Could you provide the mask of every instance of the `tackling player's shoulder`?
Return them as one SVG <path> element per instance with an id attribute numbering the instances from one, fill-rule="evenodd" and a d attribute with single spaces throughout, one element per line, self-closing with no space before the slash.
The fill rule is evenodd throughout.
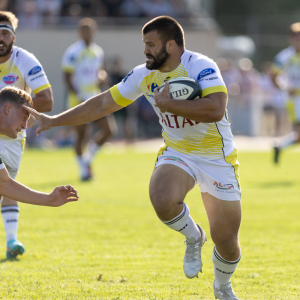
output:
<path id="1" fill-rule="evenodd" d="M 14 60 L 17 60 L 21 61 L 27 58 L 35 58 L 34 54 L 22 48 L 17 46 L 13 46 L 13 50 L 12 57 Z"/>
<path id="2" fill-rule="evenodd" d="M 182 57 L 182 62 L 188 73 L 190 78 L 192 78 L 198 81 L 201 79 L 201 76 L 211 74 L 218 73 L 218 68 L 215 62 L 210 58 L 200 53 L 199 53 L 186 50 L 185 51 Z"/>
<path id="3" fill-rule="evenodd" d="M 126 75 L 122 81 L 123 82 L 125 83 L 128 79 L 135 81 L 136 83 L 140 83 L 143 79 L 145 77 L 151 73 L 157 71 L 155 70 L 150 70 L 146 68 L 146 64 L 142 64 L 137 66 L 133 69 Z"/>

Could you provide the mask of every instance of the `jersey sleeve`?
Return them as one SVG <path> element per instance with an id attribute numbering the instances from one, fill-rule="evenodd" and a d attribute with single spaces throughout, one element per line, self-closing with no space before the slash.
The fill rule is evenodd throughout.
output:
<path id="1" fill-rule="evenodd" d="M 114 86 L 110 89 L 111 94 L 115 102 L 119 105 L 125 107 L 132 103 L 143 94 L 139 86 L 140 85 L 140 81 L 143 79 L 143 75 L 139 74 L 139 67 L 136 67 L 136 68 L 129 72 L 126 76 L 121 82 Z"/>
<path id="2" fill-rule="evenodd" d="M 76 65 L 76 60 L 75 53 L 73 53 L 72 48 L 73 47 L 69 47 L 65 52 L 62 58 L 61 67 L 63 72 L 69 73 L 73 73 L 75 69 Z"/>
<path id="3" fill-rule="evenodd" d="M 0 170 L 5 168 L 5 165 L 0 155 Z"/>
<path id="4" fill-rule="evenodd" d="M 41 64 L 35 56 L 31 54 L 32 55 L 28 56 L 25 64 L 25 82 L 27 86 L 29 86 L 33 93 L 34 94 L 36 94 L 46 89 L 51 87 L 51 86 L 45 73 Z"/>
<path id="5" fill-rule="evenodd" d="M 199 84 L 202 90 L 202 98 L 210 94 L 219 92 L 223 92 L 227 94 L 227 89 L 219 69 L 217 65 L 213 60 L 203 57 L 204 58 L 199 58 L 193 62 L 192 73 L 190 77 L 196 79 Z"/>

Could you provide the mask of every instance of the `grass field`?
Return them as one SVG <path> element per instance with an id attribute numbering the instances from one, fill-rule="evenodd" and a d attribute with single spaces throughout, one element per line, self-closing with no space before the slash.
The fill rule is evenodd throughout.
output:
<path id="1" fill-rule="evenodd" d="M 55 185 L 72 184 L 79 190 L 80 201 L 57 208 L 40 207 L 21 204 L 19 239 L 26 247 L 26 253 L 16 261 L 6 261 L 5 256 L 5 237 L 2 221 L 0 227 L 0 299 L 214 299 L 212 292 L 213 268 L 211 260 L 213 245 L 210 237 L 203 249 L 203 272 L 198 279 L 188 280 L 184 275 L 182 268 L 182 260 L 185 248 L 183 236 L 170 230 L 157 219 L 148 197 L 148 182 L 154 165 L 155 153 L 138 153 L 128 149 L 122 152 L 104 153 L 97 156 L 94 171 L 97 178 L 92 182 L 80 183 L 77 178 L 77 169 L 73 153 L 70 149 L 47 152 L 40 150 L 27 150 L 24 156 L 18 180 L 34 189 L 50 192 Z M 300 155 L 299 151 L 289 150 L 283 156 L 279 166 L 273 166 L 271 152 L 240 152 L 243 216 L 240 238 L 242 249 L 242 258 L 232 281 L 235 290 L 240 299 L 300 299 L 300 220 L 300 190 L 299 177 Z M 188 195 L 186 200 L 190 208 L 192 216 L 208 233 L 208 222 L 200 196 L 199 188 L 195 187 Z"/>

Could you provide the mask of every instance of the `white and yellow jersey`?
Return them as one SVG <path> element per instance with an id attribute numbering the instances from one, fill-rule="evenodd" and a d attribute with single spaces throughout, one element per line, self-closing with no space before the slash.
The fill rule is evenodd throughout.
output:
<path id="1" fill-rule="evenodd" d="M 197 80 L 202 90 L 202 97 L 218 92 L 223 92 L 227 94 L 227 90 L 219 70 L 215 62 L 207 57 L 198 53 L 185 50 L 181 58 L 181 62 L 177 68 L 171 72 L 163 73 L 157 70 L 148 70 L 144 64 L 135 68 L 117 85 L 110 89 L 113 98 L 116 103 L 122 106 L 126 106 L 133 102 L 143 93 L 159 117 L 159 121 L 163 129 L 162 135 L 165 141 L 166 146 L 170 147 L 179 152 L 197 157 L 201 157 L 212 160 L 223 158 L 227 156 L 233 152 L 235 148 L 229 122 L 226 113 L 221 121 L 212 123 L 201 123 L 179 116 L 167 112 L 162 113 L 159 108 L 153 106 L 155 102 L 153 98 L 154 89 L 160 86 L 167 80 L 179 77 L 188 77 Z"/>
<path id="2" fill-rule="evenodd" d="M 62 61 L 62 69 L 64 72 L 72 74 L 72 82 L 77 92 L 77 96 L 83 101 L 87 100 L 87 99 L 100 93 L 99 82 L 99 71 L 102 67 L 104 62 L 104 53 L 101 47 L 94 43 L 88 46 L 87 47 L 83 40 L 80 40 L 68 47 L 63 56 Z"/>
<path id="3" fill-rule="evenodd" d="M 45 89 L 50 87 L 49 82 L 41 64 L 33 54 L 17 46 L 13 46 L 13 51 L 9 59 L 4 63 L 0 63 L 0 90 L 7 86 L 14 86 L 26 91 L 30 94 L 32 90 L 33 94 L 35 94 Z"/>
<path id="4" fill-rule="evenodd" d="M 5 62 L 0 64 L 0 90 L 7 86 L 14 86 L 23 90 L 29 93 L 33 92 L 35 94 L 47 88 L 51 87 L 46 75 L 40 63 L 34 55 L 23 49 L 17 46 L 13 46 L 13 51 L 9 59 Z M 25 136 L 25 131 L 22 129 L 22 136 Z"/>

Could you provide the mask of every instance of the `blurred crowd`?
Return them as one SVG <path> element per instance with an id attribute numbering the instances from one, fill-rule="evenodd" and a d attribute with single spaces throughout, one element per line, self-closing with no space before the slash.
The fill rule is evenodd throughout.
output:
<path id="1" fill-rule="evenodd" d="M 155 17 L 159 15 L 168 15 L 177 18 L 190 16 L 193 13 L 188 9 L 190 0 L 0 0 L 0 10 L 7 10 L 12 12 L 18 16 L 21 26 L 29 28 L 37 28 L 45 24 L 57 24 L 61 22 L 67 23 L 72 22 L 71 18 L 87 17 L 85 16 L 102 18 L 109 17 L 137 18 L 140 17 Z"/>
<path id="2" fill-rule="evenodd" d="M 236 61 L 229 58 L 220 58 L 217 62 L 219 67 L 228 91 L 229 103 L 229 116 L 236 117 L 238 116 L 233 116 L 233 111 L 238 112 L 237 108 L 240 108 L 240 111 L 253 110 L 261 118 L 254 120 L 259 123 L 258 134 L 262 135 L 279 136 L 288 132 L 291 125 L 288 119 L 286 109 L 286 102 L 288 98 L 288 95 L 277 87 L 273 81 L 272 70 L 273 66 L 273 62 L 264 62 L 258 71 L 254 66 L 253 63 L 249 58 L 243 58 Z M 280 80 L 285 81 L 284 76 Z M 253 109 L 253 104 L 256 107 Z"/>

